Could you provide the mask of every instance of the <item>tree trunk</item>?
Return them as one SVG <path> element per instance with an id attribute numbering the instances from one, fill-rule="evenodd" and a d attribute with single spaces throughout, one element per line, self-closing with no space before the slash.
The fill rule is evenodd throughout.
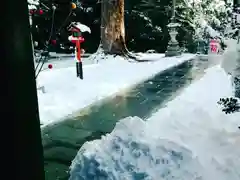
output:
<path id="1" fill-rule="evenodd" d="M 124 14 L 124 0 L 102 0 L 102 13 L 101 18 L 102 16 L 101 23 L 101 41 L 100 46 L 105 54 L 110 54 L 121 55 L 126 56 L 128 53 L 125 42 L 125 35 Z"/>

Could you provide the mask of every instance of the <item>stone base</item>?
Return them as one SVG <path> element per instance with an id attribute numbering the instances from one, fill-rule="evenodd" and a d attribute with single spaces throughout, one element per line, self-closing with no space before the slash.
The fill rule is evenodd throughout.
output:
<path id="1" fill-rule="evenodd" d="M 170 43 L 168 47 L 167 46 L 167 51 L 165 52 L 165 56 L 168 57 L 178 56 L 181 55 L 181 51 L 179 45 L 176 43 Z"/>

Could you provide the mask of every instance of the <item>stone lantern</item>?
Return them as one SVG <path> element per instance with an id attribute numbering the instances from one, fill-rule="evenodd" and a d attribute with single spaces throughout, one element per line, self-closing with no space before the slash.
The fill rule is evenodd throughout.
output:
<path id="1" fill-rule="evenodd" d="M 178 41 L 176 39 L 177 34 L 178 34 L 177 30 L 180 26 L 180 24 L 175 22 L 175 8 L 176 0 L 173 0 L 172 15 L 171 21 L 167 26 L 169 30 L 169 34 L 171 39 L 170 40 L 168 44 L 167 51 L 165 52 L 165 56 L 169 57 L 176 56 L 180 55 L 181 53 L 181 52 Z"/>

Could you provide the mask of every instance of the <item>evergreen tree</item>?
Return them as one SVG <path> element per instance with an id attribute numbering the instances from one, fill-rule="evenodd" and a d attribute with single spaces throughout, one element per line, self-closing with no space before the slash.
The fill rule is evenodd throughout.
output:
<path id="1" fill-rule="evenodd" d="M 67 29 L 69 24 L 75 15 L 75 11 L 72 7 L 72 2 L 60 0 L 56 1 L 41 0 L 36 7 L 29 10 L 30 15 L 32 19 L 32 27 L 31 25 L 33 39 L 35 47 L 35 49 L 42 50 L 44 49 L 50 51 L 55 51 L 59 52 L 63 51 L 66 52 L 71 49 L 69 48 L 73 45 L 68 40 L 69 33 Z"/>
<path id="2" fill-rule="evenodd" d="M 63 23 L 71 10 L 70 5 L 71 1 L 57 0 L 53 1 L 45 0 L 41 0 L 51 9 L 46 11 L 41 3 L 38 8 L 42 8 L 44 11 L 44 15 L 35 15 L 33 18 L 34 23 L 39 27 L 33 27 L 33 39 L 39 43 L 38 49 L 43 49 L 47 40 L 48 40 L 51 28 L 52 12 L 51 8 L 53 3 L 57 7 L 55 17 L 52 39 L 56 41 L 56 45 L 50 45 L 50 49 L 56 51 L 71 49 L 72 44 L 68 40 L 69 31 L 68 33 L 67 28 L 70 21 L 77 21 L 87 25 L 91 28 L 92 34 L 82 34 L 86 40 L 83 44 L 84 49 L 88 52 L 96 52 L 99 45 L 101 33 L 100 34 L 101 14 L 101 4 L 102 0 L 81 0 L 75 1 L 77 8 L 73 11 L 65 24 Z M 125 19 L 126 37 L 125 42 L 130 51 L 145 51 L 152 48 L 158 52 L 165 52 L 169 39 L 169 34 L 167 25 L 170 21 L 172 8 L 172 1 L 166 0 L 125 0 Z M 177 38 L 181 46 L 186 46 L 189 52 L 196 52 L 196 39 L 206 39 L 217 32 L 222 36 L 227 22 L 227 7 L 224 0 L 203 1 L 185 0 L 176 0 L 176 20 L 181 26 L 178 30 L 179 33 Z"/>

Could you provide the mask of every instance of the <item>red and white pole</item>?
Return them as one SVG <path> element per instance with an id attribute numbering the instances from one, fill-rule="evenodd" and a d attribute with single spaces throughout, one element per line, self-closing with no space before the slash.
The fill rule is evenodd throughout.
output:
<path id="1" fill-rule="evenodd" d="M 81 58 L 81 45 L 80 47 L 81 41 L 81 37 L 79 37 L 76 41 L 76 48 L 75 46 L 76 52 L 75 50 L 76 56 L 76 61 L 77 59 L 76 65 L 77 77 L 80 77 L 78 78 L 83 79 L 83 70 Z"/>
<path id="2" fill-rule="evenodd" d="M 77 62 L 76 63 L 76 67 L 77 77 L 80 77 L 78 78 L 83 79 L 83 70 L 81 58 L 81 43 L 85 41 L 83 37 L 82 38 L 80 29 L 78 29 L 73 27 L 68 30 L 73 33 L 70 37 L 69 35 L 69 40 L 73 43 L 75 44 L 75 58 Z"/>

